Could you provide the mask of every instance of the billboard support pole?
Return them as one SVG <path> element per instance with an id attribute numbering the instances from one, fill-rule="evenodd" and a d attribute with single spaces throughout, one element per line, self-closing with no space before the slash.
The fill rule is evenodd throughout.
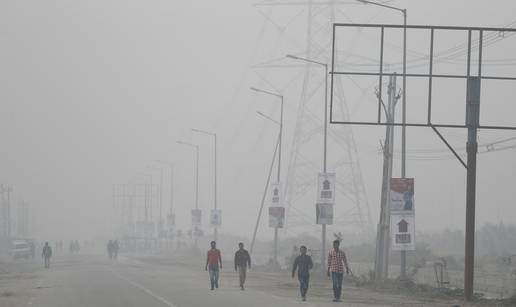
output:
<path id="1" fill-rule="evenodd" d="M 466 227 L 465 250 L 465 268 L 464 277 L 465 283 L 464 288 L 465 294 L 465 298 L 468 302 L 472 299 L 473 293 L 474 267 L 474 244 L 475 222 L 475 207 L 476 185 L 476 173 L 477 151 L 478 147 L 477 140 L 477 128 L 479 121 L 480 93 L 480 78 L 476 77 L 469 77 L 467 84 L 468 91 L 467 106 L 467 122 L 470 127 L 468 130 L 467 153 L 467 184 L 466 207 Z"/>

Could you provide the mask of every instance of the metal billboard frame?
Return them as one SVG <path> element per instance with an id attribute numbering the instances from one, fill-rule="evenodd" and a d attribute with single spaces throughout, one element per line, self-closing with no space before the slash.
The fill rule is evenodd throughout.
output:
<path id="1" fill-rule="evenodd" d="M 413 29 L 426 30 L 430 31 L 430 53 L 428 67 L 429 73 L 425 74 L 409 73 L 388 73 L 383 71 L 384 65 L 383 64 L 385 29 L 404 29 L 404 25 L 386 24 L 365 24 L 343 23 L 333 23 L 331 70 L 329 73 L 331 75 L 330 90 L 330 124 L 369 125 L 399 126 L 414 127 L 455 128 L 470 128 L 470 125 L 446 124 L 436 124 L 432 123 L 432 82 L 433 78 L 467 79 L 472 76 L 471 71 L 471 44 L 472 32 L 476 31 L 479 32 L 479 43 L 478 78 L 488 80 L 505 80 L 516 81 L 516 76 L 512 77 L 486 76 L 482 75 L 482 41 L 484 32 L 509 32 L 516 33 L 516 28 L 510 28 L 470 27 L 448 26 L 412 25 L 407 25 L 405 29 Z M 392 123 L 382 122 L 381 117 L 381 97 L 383 90 L 383 76 L 393 76 L 393 75 L 410 78 L 428 78 L 427 123 Z M 378 76 L 378 104 L 377 121 L 341 121 L 333 119 L 334 75 Z M 335 71 L 335 53 L 336 31 L 337 27 L 360 28 L 379 28 L 381 37 L 379 59 L 380 63 L 378 72 L 345 71 Z M 467 71 L 467 75 L 445 74 L 433 74 L 433 68 L 434 34 L 435 30 L 468 31 L 468 48 Z M 479 125 L 475 128 L 482 129 L 509 130 L 516 130 L 516 126 L 503 126 Z M 402 112 L 406 112 L 404 104 Z"/>
<path id="2" fill-rule="evenodd" d="M 479 125 L 480 103 L 481 81 L 485 80 L 516 81 L 516 77 L 482 75 L 482 53 L 484 32 L 516 33 L 516 29 L 512 28 L 442 26 L 420 25 L 368 24 L 342 23 L 333 23 L 333 29 L 331 62 L 330 105 L 330 124 L 415 127 L 428 127 L 433 129 L 439 137 L 467 170 L 465 246 L 464 293 L 465 300 L 469 301 L 473 298 L 474 272 L 475 213 L 476 191 L 476 167 L 478 147 L 477 140 L 477 129 L 496 130 L 511 130 L 516 131 L 516 126 Z M 334 75 L 378 76 L 378 106 L 377 121 L 339 121 L 333 119 Z M 382 102 L 383 76 L 395 76 L 393 75 L 412 78 L 424 78 L 428 79 L 427 118 L 426 122 L 406 122 L 406 103 L 402 105 L 403 123 L 390 121 L 382 122 Z M 406 73 L 406 60 L 404 56 L 402 74 L 384 72 L 383 62 L 385 29 L 416 29 L 430 31 L 430 46 L 428 64 L 428 73 L 419 74 L 413 73 Z M 336 31 L 338 27 L 359 28 L 377 28 L 380 32 L 379 72 L 343 71 L 335 71 L 335 53 Z M 462 79 L 467 82 L 466 97 L 466 120 L 464 125 L 454 124 L 433 124 L 432 119 L 432 82 L 434 78 Z M 467 66 L 465 75 L 447 74 L 433 74 L 434 50 L 434 36 L 436 30 L 451 31 L 462 31 L 467 32 Z M 467 149 L 467 161 L 465 162 L 440 133 L 437 128 L 468 128 Z M 472 36 L 473 32 L 478 33 L 478 53 L 477 72 L 472 72 L 471 67 Z M 406 95 L 404 87 L 402 96 Z"/>

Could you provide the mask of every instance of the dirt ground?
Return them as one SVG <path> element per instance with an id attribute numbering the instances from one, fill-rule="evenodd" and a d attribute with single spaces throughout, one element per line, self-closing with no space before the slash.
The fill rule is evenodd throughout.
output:
<path id="1" fill-rule="evenodd" d="M 498 306 L 512 306 L 495 301 L 480 301 L 473 303 L 466 304 L 459 298 L 435 297 L 430 294 L 412 293 L 408 291 L 396 291 L 392 289 L 380 288 L 374 288 L 370 286 L 356 286 L 352 281 L 345 281 L 343 292 L 344 306 L 370 307 L 379 306 L 408 306 L 412 307 L 449 306 L 473 307 Z M 0 270 L 0 307 L 8 307 L 31 306 L 31 301 L 41 290 L 37 283 L 45 272 L 38 261 L 24 263 L 12 264 L 7 268 L 15 268 L 11 270 Z M 299 298 L 297 278 L 291 278 L 289 271 L 271 271 L 266 267 L 254 267 L 248 274 L 247 287 L 268 293 L 273 296 Z M 202 270 L 204 259 L 199 256 L 145 255 L 147 256 L 126 255 L 129 259 L 157 266 L 187 266 L 195 270 Z M 308 297 L 309 302 L 317 306 L 331 306 L 332 292 L 330 279 L 316 271 L 312 272 Z M 221 278 L 228 283 L 238 279 L 232 268 L 232 262 L 227 262 L 224 269 L 221 273 Z"/>
<path id="2" fill-rule="evenodd" d="M 344 281 L 343 294 L 343 300 L 346 306 L 368 307 L 369 306 L 394 306 L 427 307 L 433 306 L 442 307 L 458 306 L 462 307 L 511 306 L 497 301 L 479 301 L 472 303 L 465 303 L 460 297 L 437 297 L 430 294 L 413 293 L 409 290 L 396 291 L 392 289 L 382 288 L 374 288 L 370 286 L 358 287 L 354 285 L 352 281 Z M 276 296 L 287 297 L 298 297 L 298 283 L 297 278 L 291 278 L 290 272 L 286 271 L 271 271 L 265 267 L 255 267 L 248 274 L 247 287 L 260 290 Z M 308 300 L 312 303 L 324 305 L 333 299 L 331 281 L 328 277 L 323 276 L 320 272 L 315 271 L 311 273 L 310 288 L 308 294 Z M 173 256 L 167 257 L 162 255 L 156 256 L 136 257 L 140 261 L 162 265 L 176 265 L 178 264 L 192 266 L 192 268 L 197 267 L 205 260 L 200 257 Z M 232 270 L 224 270 L 221 275 L 233 275 Z M 226 268 L 231 268 L 233 263 L 225 263 Z"/>
<path id="3" fill-rule="evenodd" d="M 6 273 L 0 273 L 0 306 L 5 307 L 14 307 L 27 306 L 32 295 L 38 290 L 37 281 L 37 273 L 22 273 L 18 272 Z"/>

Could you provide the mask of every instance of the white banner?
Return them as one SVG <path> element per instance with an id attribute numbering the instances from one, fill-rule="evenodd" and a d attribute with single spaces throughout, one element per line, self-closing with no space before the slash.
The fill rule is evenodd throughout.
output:
<path id="1" fill-rule="evenodd" d="M 275 206 L 277 207 L 269 207 L 269 227 L 276 228 L 282 228 L 284 224 L 285 216 L 285 208 L 283 207 L 279 207 Z"/>
<path id="2" fill-rule="evenodd" d="M 415 219 L 414 215 L 410 214 L 391 214 L 390 223 L 390 227 L 392 250 L 400 251 L 403 250 L 415 250 Z"/>
<path id="3" fill-rule="evenodd" d="M 329 225 L 333 224 L 333 204 L 325 203 L 319 203 L 317 204 L 316 205 L 316 223 L 319 224 L 324 224 Z"/>
<path id="4" fill-rule="evenodd" d="M 270 186 L 270 194 L 271 206 L 283 206 L 283 199 L 282 194 L 281 183 L 271 183 Z"/>
<path id="5" fill-rule="evenodd" d="M 322 203 L 335 204 L 335 193 L 336 173 L 319 173 L 318 178 L 317 203 Z"/>
<path id="6" fill-rule="evenodd" d="M 202 213 L 201 209 L 193 209 L 191 210 L 192 218 L 192 225 L 195 226 L 201 226 L 202 218 Z"/>
<path id="7" fill-rule="evenodd" d="M 217 209 L 213 209 L 211 210 L 210 219 L 210 223 L 211 227 L 220 227 L 221 225 L 221 210 Z"/>

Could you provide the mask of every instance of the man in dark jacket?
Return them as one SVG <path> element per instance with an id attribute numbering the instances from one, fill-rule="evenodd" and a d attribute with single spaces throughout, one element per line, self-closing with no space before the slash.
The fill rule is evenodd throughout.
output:
<path id="1" fill-rule="evenodd" d="M 309 276 L 310 278 L 309 272 L 313 267 L 313 263 L 311 257 L 306 254 L 307 250 L 306 246 L 300 246 L 300 255 L 296 257 L 293 265 L 292 272 L 292 277 L 293 279 L 297 268 L 298 274 L 298 278 L 300 285 L 300 290 L 302 301 L 306 301 L 306 295 L 309 285 Z"/>
<path id="2" fill-rule="evenodd" d="M 244 249 L 244 245 L 241 241 L 239 244 L 239 248 L 236 252 L 234 261 L 235 271 L 238 271 L 241 290 L 244 290 L 244 285 L 246 277 L 247 266 L 251 267 L 251 261 L 250 256 L 247 250 Z"/>
<path id="3" fill-rule="evenodd" d="M 50 259 L 52 255 L 52 250 L 48 242 L 45 242 L 45 244 L 42 251 L 42 256 L 44 259 L 45 268 L 49 268 L 50 266 Z"/>

